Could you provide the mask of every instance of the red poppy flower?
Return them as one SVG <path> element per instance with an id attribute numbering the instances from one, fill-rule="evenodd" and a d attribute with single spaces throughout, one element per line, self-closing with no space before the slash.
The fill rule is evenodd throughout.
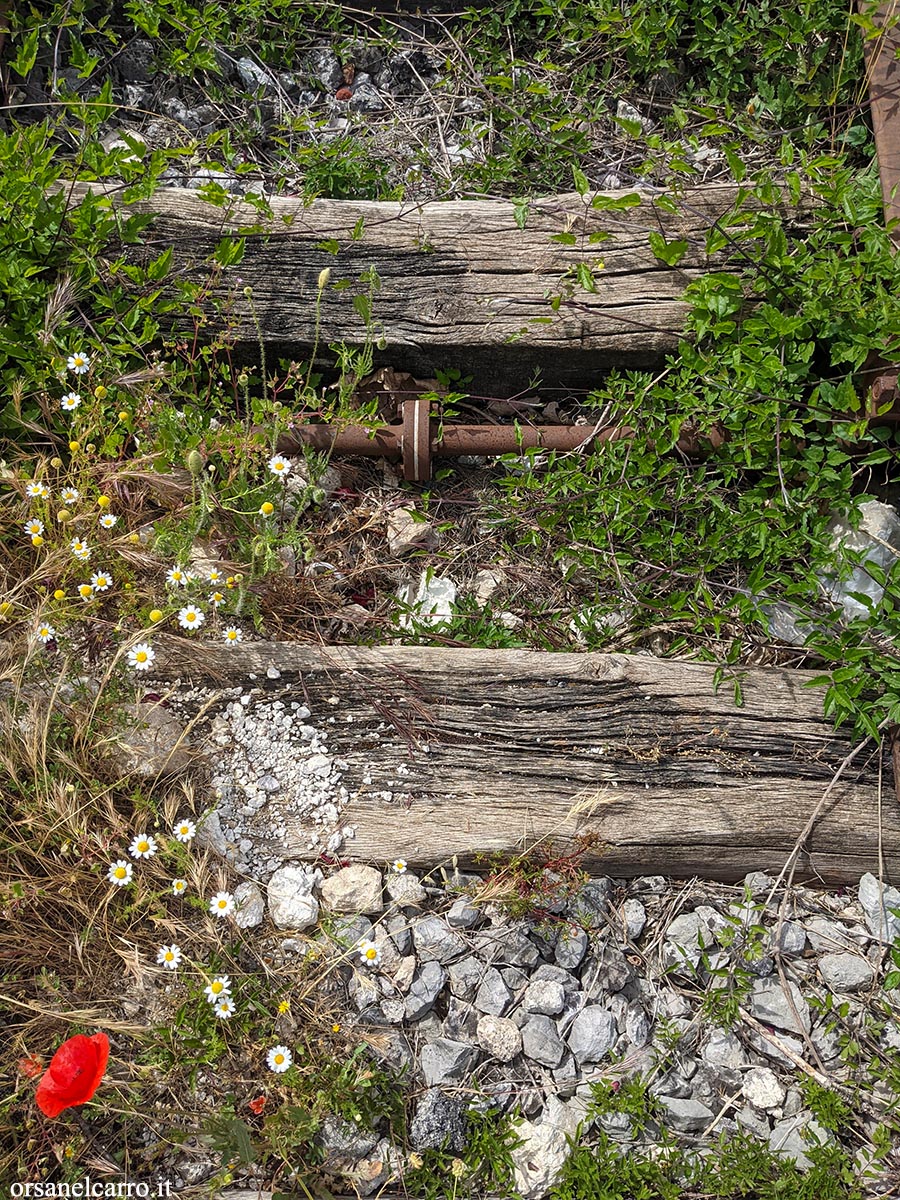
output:
<path id="1" fill-rule="evenodd" d="M 107 1066 L 110 1048 L 107 1034 L 100 1032 L 91 1037 L 77 1035 L 68 1039 L 59 1046 L 37 1088 L 36 1099 L 38 1106 L 47 1117 L 54 1118 L 67 1108 L 83 1105 L 91 1099 L 99 1086 Z"/>
<path id="2" fill-rule="evenodd" d="M 265 1106 L 267 1098 L 264 1096 L 258 1096 L 258 1097 L 248 1102 L 248 1108 L 255 1114 L 260 1114 Z"/>

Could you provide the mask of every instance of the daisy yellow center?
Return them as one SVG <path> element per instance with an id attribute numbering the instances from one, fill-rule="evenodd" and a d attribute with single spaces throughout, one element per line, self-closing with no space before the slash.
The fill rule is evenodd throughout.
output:
<path id="1" fill-rule="evenodd" d="M 136 661 L 142 663 L 147 661 L 148 656 L 146 651 L 140 650 L 142 651 L 137 651 L 135 657 Z"/>
<path id="2" fill-rule="evenodd" d="M 274 1060 L 277 1065 L 281 1065 L 285 1060 L 284 1055 L 279 1053 L 274 1056 Z"/>
<path id="3" fill-rule="evenodd" d="M 143 853 L 149 849 L 149 844 L 145 841 L 140 841 L 138 844 L 138 850 Z"/>
<path id="4" fill-rule="evenodd" d="M 183 835 L 187 835 L 189 831 L 187 824 L 180 827 L 180 833 Z"/>
<path id="5" fill-rule="evenodd" d="M 227 634 L 229 640 L 236 640 L 237 635 L 235 630 L 229 630 Z"/>
<path id="6" fill-rule="evenodd" d="M 217 995 L 223 990 L 223 985 L 220 981 L 216 981 L 212 983 L 211 988 L 212 992 Z"/>
<path id="7" fill-rule="evenodd" d="M 174 960 L 174 955 L 171 951 L 167 951 L 165 956 L 166 962 Z"/>
<path id="8" fill-rule="evenodd" d="M 175 890 L 180 892 L 184 890 L 184 885 L 179 882 L 175 884 Z"/>
<path id="9" fill-rule="evenodd" d="M 218 908 L 223 911 L 227 906 L 227 900 L 218 900 Z"/>
<path id="10" fill-rule="evenodd" d="M 107 579 L 103 576 L 98 576 L 96 586 L 103 587 L 107 586 Z"/>
<path id="11" fill-rule="evenodd" d="M 185 618 L 188 622 L 192 622 L 196 620 L 196 612 L 191 611 L 185 614 Z"/>
<path id="12" fill-rule="evenodd" d="M 376 951 L 370 948 L 366 950 L 365 955 L 367 959 L 372 960 L 376 957 Z"/>
<path id="13" fill-rule="evenodd" d="M 126 877 L 127 873 L 126 869 L 123 867 L 117 867 L 114 872 L 116 878 L 121 879 Z"/>

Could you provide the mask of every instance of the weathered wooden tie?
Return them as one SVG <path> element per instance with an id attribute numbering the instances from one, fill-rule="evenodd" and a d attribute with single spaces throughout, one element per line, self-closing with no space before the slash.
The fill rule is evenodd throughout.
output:
<path id="1" fill-rule="evenodd" d="M 359 278 L 374 269 L 379 281 L 372 296 L 372 324 L 386 346 L 374 359 L 425 378 L 452 367 L 471 377 L 480 395 L 521 393 L 535 373 L 563 387 L 585 387 L 613 367 L 640 368 L 657 365 L 678 346 L 689 308 L 683 297 L 686 284 L 727 261 L 728 253 L 706 254 L 707 233 L 733 210 L 739 188 L 713 185 L 683 190 L 673 214 L 659 191 L 632 192 L 641 202 L 619 212 L 597 209 L 575 192 L 530 201 L 525 227 L 520 229 L 512 200 L 367 202 L 270 197 L 271 220 L 239 198 L 219 209 L 188 189 L 162 189 L 130 209 L 158 214 L 143 247 L 122 247 L 131 258 L 153 258 L 172 246 L 179 275 L 202 283 L 209 298 L 226 306 L 230 336 L 257 354 L 260 337 L 275 352 L 299 359 L 336 341 L 358 347 L 366 343 L 366 325 L 350 298 L 368 288 Z M 208 261 L 224 236 L 247 236 L 239 271 L 211 273 Z M 689 245 L 676 269 L 656 260 L 648 242 L 651 231 Z M 576 287 L 569 303 L 567 273 L 598 263 L 595 292 Z M 351 291 L 326 288 L 317 302 L 319 273 L 330 266 L 333 282 L 343 279 L 355 284 Z M 84 196 L 87 184 L 71 188 L 72 203 Z M 572 245 L 551 240 L 562 233 L 576 236 Z M 601 244 L 588 242 L 593 232 L 609 235 Z M 184 330 L 193 333 L 193 317 L 180 318 Z M 565 297 L 555 312 L 550 299 L 559 292 Z M 205 337 L 217 328 L 215 317 L 201 332 Z"/>
<path id="2" fill-rule="evenodd" d="M 358 829 L 344 851 L 357 860 L 388 861 L 400 855 L 416 866 L 431 867 L 454 857 L 469 865 L 480 855 L 520 850 L 540 841 L 564 852 L 586 845 L 584 865 L 597 872 L 623 876 L 654 873 L 736 880 L 751 870 L 779 871 L 852 744 L 822 717 L 822 691 L 806 688 L 810 673 L 776 669 L 741 670 L 743 705 L 736 708 L 730 683 L 714 691 L 714 666 L 639 656 L 405 647 L 364 649 L 265 643 L 220 650 L 174 639 L 157 640 L 162 677 L 232 685 L 256 674 L 258 687 L 281 692 L 310 706 L 312 722 L 327 731 L 331 751 L 348 764 L 344 781 L 352 797 L 341 821 Z M 879 839 L 888 873 L 900 878 L 900 813 L 889 780 L 880 803 L 877 753 L 859 757 L 832 791 L 799 859 L 799 875 L 839 885 L 878 868 Z M 298 858 L 306 856 L 306 831 L 299 825 L 290 837 Z M 269 666 L 281 672 L 278 681 L 266 680 Z"/>

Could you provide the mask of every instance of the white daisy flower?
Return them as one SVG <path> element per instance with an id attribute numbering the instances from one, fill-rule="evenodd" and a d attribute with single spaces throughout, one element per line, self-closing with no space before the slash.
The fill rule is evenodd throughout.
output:
<path id="1" fill-rule="evenodd" d="M 26 487 L 26 495 L 32 499 L 49 499 L 50 492 L 46 485 L 40 482 L 30 482 Z"/>
<path id="2" fill-rule="evenodd" d="M 80 494 L 76 488 L 68 487 L 61 490 L 60 497 L 64 504 L 69 505 L 76 503 L 78 501 Z"/>
<path id="3" fill-rule="evenodd" d="M 242 631 L 236 627 L 231 626 L 224 629 L 222 636 L 226 644 L 230 646 L 238 643 L 242 641 L 243 637 Z"/>
<path id="4" fill-rule="evenodd" d="M 226 975 L 214 977 L 204 990 L 206 997 L 210 1003 L 217 1003 L 230 995 L 231 986 L 230 977 Z"/>
<path id="5" fill-rule="evenodd" d="M 124 860 L 116 860 L 109 868 L 107 876 L 108 880 L 113 884 L 120 887 L 125 886 L 131 883 L 133 869 L 131 864 Z"/>
<path id="6" fill-rule="evenodd" d="M 216 1003 L 215 1010 L 217 1018 L 226 1020 L 231 1018 L 235 1010 L 235 1004 L 232 997 L 228 996 Z"/>
<path id="7" fill-rule="evenodd" d="M 358 952 L 363 963 L 368 966 L 374 967 L 378 966 L 381 956 L 379 948 L 373 943 L 369 941 L 362 941 L 359 945 Z"/>
<path id="8" fill-rule="evenodd" d="M 91 585 L 95 591 L 107 591 L 112 584 L 112 578 L 109 574 L 102 572 L 98 572 L 91 576 Z"/>
<path id="9" fill-rule="evenodd" d="M 81 398 L 79 394 L 75 392 L 69 392 L 61 398 L 60 405 L 63 411 L 74 411 L 81 403 Z"/>
<path id="10" fill-rule="evenodd" d="M 157 844 L 154 838 L 148 835 L 142 834 L 136 836 L 133 840 L 129 848 L 129 853 L 135 858 L 151 858 L 156 852 L 157 848 Z"/>
<path id="11" fill-rule="evenodd" d="M 179 611 L 178 616 L 179 624 L 186 629 L 195 629 L 200 627 L 205 621 L 205 616 L 202 610 L 194 606 L 187 606 Z"/>
<path id="12" fill-rule="evenodd" d="M 176 586 L 186 586 L 188 579 L 188 573 L 182 568 L 176 565 L 166 573 L 166 581 L 170 584 Z"/>
<path id="13" fill-rule="evenodd" d="M 149 643 L 138 643 L 127 653 L 127 661 L 129 666 L 136 670 L 147 670 L 152 663 L 155 657 L 155 652 Z"/>
<path id="14" fill-rule="evenodd" d="M 91 584 L 81 584 L 78 588 L 78 593 L 83 601 L 87 602 L 91 600 L 95 594 L 94 589 Z"/>
<path id="15" fill-rule="evenodd" d="M 276 1073 L 284 1073 L 292 1064 L 292 1053 L 288 1048 L 282 1045 L 278 1045 L 268 1050 L 266 1061 L 270 1070 Z"/>
<path id="16" fill-rule="evenodd" d="M 46 644 L 56 637 L 56 632 L 53 626 L 48 624 L 38 625 L 36 632 L 36 636 L 39 641 Z"/>
<path id="17" fill-rule="evenodd" d="M 172 893 L 176 896 L 181 896 L 187 891 L 187 880 L 181 878 L 177 878 L 172 881 Z"/>
<path id="18" fill-rule="evenodd" d="M 67 357 L 67 366 L 69 370 L 76 374 L 80 375 L 86 373 L 90 367 L 90 358 L 82 352 L 78 351 Z"/>
<path id="19" fill-rule="evenodd" d="M 42 521 L 36 519 L 32 519 L 25 523 L 23 527 L 25 533 L 35 537 L 43 534 L 45 527 Z"/>
<path id="20" fill-rule="evenodd" d="M 269 471 L 277 476 L 286 477 L 289 473 L 291 469 L 291 463 L 287 459 L 280 455 L 275 455 L 269 460 L 268 467 Z"/>
<path id="21" fill-rule="evenodd" d="M 225 595 L 222 593 L 217 591 L 210 594 L 209 599 L 210 604 L 215 608 L 216 608 L 225 601 Z"/>
<path id="22" fill-rule="evenodd" d="M 399 874 L 405 873 L 407 869 L 407 864 L 405 860 L 401 859 L 398 859 L 393 862 L 392 866 L 394 871 Z"/>
<path id="23" fill-rule="evenodd" d="M 182 843 L 188 843 L 195 837 L 196 831 L 196 825 L 191 821 L 186 819 L 178 822 L 173 829 L 174 836 Z"/>
<path id="24" fill-rule="evenodd" d="M 74 537 L 70 544 L 73 555 L 80 560 L 85 561 L 89 559 L 91 551 L 88 545 L 80 539 Z"/>
<path id="25" fill-rule="evenodd" d="M 182 957 L 182 952 L 179 946 L 175 944 L 164 945 L 159 948 L 157 955 L 157 963 L 164 966 L 168 969 L 173 970 L 177 969 Z"/>
<path id="26" fill-rule="evenodd" d="M 118 518 L 115 514 L 105 513 L 99 518 L 99 523 L 101 527 L 109 529 L 116 525 Z"/>
<path id="27" fill-rule="evenodd" d="M 210 914 L 218 917 L 226 917 L 233 911 L 234 905 L 234 900 L 232 895 L 225 891 L 220 891 L 213 896 L 209 903 L 209 910 Z"/>
<path id="28" fill-rule="evenodd" d="M 223 578 L 221 571 L 214 568 L 208 572 L 207 581 L 214 584 L 221 582 Z"/>

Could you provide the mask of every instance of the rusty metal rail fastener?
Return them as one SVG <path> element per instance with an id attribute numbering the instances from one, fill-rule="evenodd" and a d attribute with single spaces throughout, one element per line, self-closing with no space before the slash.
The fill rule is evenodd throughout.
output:
<path id="1" fill-rule="evenodd" d="M 363 426 L 351 425 L 341 429 L 326 423 L 296 426 L 278 439 L 277 450 L 290 455 L 305 446 L 321 451 L 342 455 L 384 458 L 402 462 L 404 480 L 422 482 L 432 478 L 432 459 L 466 456 L 494 456 L 536 448 L 563 451 L 586 449 L 597 443 L 633 436 L 630 428 L 612 425 L 598 430 L 580 425 L 522 426 L 478 425 L 441 425 L 433 416 L 429 399 L 418 397 L 402 401 L 402 424 L 384 426 L 373 432 Z"/>

